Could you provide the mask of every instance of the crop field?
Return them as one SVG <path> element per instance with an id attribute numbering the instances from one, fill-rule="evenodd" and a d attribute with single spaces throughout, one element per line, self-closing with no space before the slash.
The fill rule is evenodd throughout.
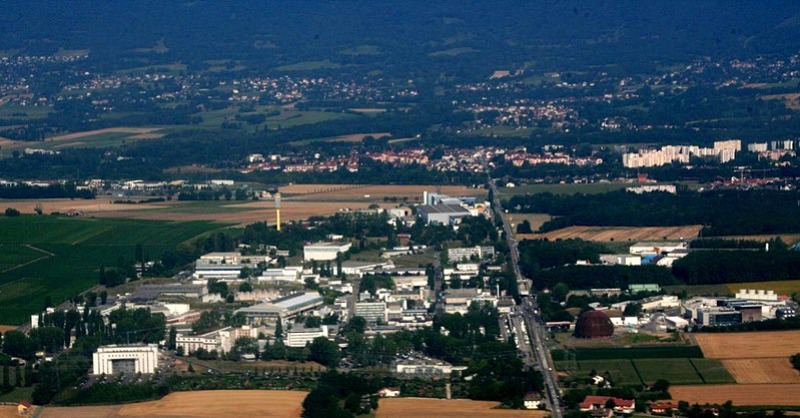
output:
<path id="1" fill-rule="evenodd" d="M 538 184 L 517 186 L 512 188 L 502 187 L 498 189 L 499 196 L 506 197 L 517 195 L 547 193 L 558 194 L 597 194 L 620 190 L 628 187 L 635 186 L 635 184 L 629 183 L 579 183 L 577 184 Z"/>
<path id="2" fill-rule="evenodd" d="M 702 377 L 705 383 L 710 384 L 720 384 L 735 383 L 735 379 L 724 365 L 724 361 L 713 359 L 704 359 L 692 358 L 691 362 Z"/>
<path id="3" fill-rule="evenodd" d="M 125 210 L 92 213 L 92 216 L 106 218 L 119 218 L 143 220 L 174 221 L 207 221 L 241 225 L 245 225 L 257 222 L 266 221 L 273 226 L 276 221 L 276 213 L 273 201 L 241 202 L 211 201 L 207 202 L 166 202 L 154 204 L 156 208 L 152 209 L 133 207 L 128 206 Z M 281 219 L 283 223 L 304 220 L 314 216 L 329 216 L 343 210 L 367 209 L 374 201 L 340 201 L 330 202 L 308 201 L 283 201 L 281 209 Z M 381 206 L 390 207 L 395 206 L 381 203 Z"/>
<path id="4" fill-rule="evenodd" d="M 557 369 L 561 371 L 567 371 L 573 374 L 588 377 L 593 369 L 596 373 L 604 373 L 608 371 L 615 386 L 636 385 L 640 385 L 641 381 L 630 359 L 614 359 L 612 360 L 596 360 L 578 361 L 571 365 L 567 362 L 556 362 Z"/>
<path id="5" fill-rule="evenodd" d="M 556 363 L 558 370 L 569 372 L 573 374 L 588 376 L 592 370 L 598 373 L 608 372 L 616 386 L 645 384 L 650 385 L 659 379 L 665 379 L 674 385 L 688 385 L 708 383 L 735 383 L 734 379 L 719 360 L 692 358 L 665 358 L 663 359 L 634 359 L 585 360 L 574 362 L 560 361 Z"/>
<path id="6" fill-rule="evenodd" d="M 438 192 L 456 197 L 461 196 L 485 196 L 487 192 L 483 189 L 475 189 L 462 186 L 409 185 L 333 185 L 311 184 L 299 184 L 280 188 L 281 193 L 286 196 L 286 201 L 298 200 L 343 201 L 365 201 L 382 202 L 384 198 L 395 198 L 401 202 L 405 199 L 409 202 L 421 202 L 425 191 L 433 193 Z"/>
<path id="7" fill-rule="evenodd" d="M 526 220 L 530 223 L 532 231 L 536 231 L 546 222 L 552 219 L 550 215 L 542 213 L 532 213 L 528 214 L 518 213 L 508 213 L 504 215 L 512 227 L 512 231 L 516 231 L 517 226 Z M 530 234 L 514 234 L 518 237 L 523 236 L 529 236 Z"/>
<path id="8" fill-rule="evenodd" d="M 800 351 L 800 331 L 778 331 L 774 332 L 732 333 L 728 334 L 696 334 L 695 338 L 700 345 L 706 357 L 720 359 L 737 383 L 748 384 L 769 383 L 773 384 L 792 383 L 800 383 L 800 372 L 793 368 L 788 358 Z"/>
<path id="9" fill-rule="evenodd" d="M 774 290 L 776 294 L 790 296 L 796 292 L 800 292 L 800 280 L 792 280 L 788 281 L 778 281 L 758 282 L 736 283 L 727 284 L 726 286 L 729 291 L 734 294 L 741 289 L 753 289 Z"/>
<path id="10" fill-rule="evenodd" d="M 685 291 L 688 297 L 697 296 L 711 296 L 715 295 L 720 296 L 724 296 L 731 293 L 729 288 L 723 284 L 718 284 L 714 285 L 679 285 L 661 286 L 667 293 L 678 293 Z"/>
<path id="11" fill-rule="evenodd" d="M 686 225 L 688 226 L 664 227 L 612 227 L 590 226 L 573 226 L 539 234 L 519 234 L 519 239 L 544 239 L 553 240 L 578 238 L 589 241 L 620 241 L 624 242 L 674 240 L 691 239 L 697 237 L 702 227 L 701 225 Z"/>
<path id="12" fill-rule="evenodd" d="M 570 350 L 571 355 L 578 361 L 594 360 L 625 359 L 658 359 L 675 358 L 679 359 L 686 358 L 703 358 L 703 353 L 697 346 L 679 345 L 660 345 L 662 346 L 642 347 L 633 347 L 627 348 L 623 347 L 607 348 L 579 348 Z M 567 353 L 565 350 L 553 350 L 552 355 L 554 360 L 565 360 Z"/>
<path id="13" fill-rule="evenodd" d="M 487 401 L 461 400 L 431 399 L 424 398 L 388 398 L 379 400 L 379 407 L 374 415 L 378 418 L 405 418 L 409 417 L 432 418 L 458 418 L 470 416 L 491 417 L 519 417 L 542 418 L 548 415 L 546 411 L 494 409 L 498 403 Z"/>
<path id="14" fill-rule="evenodd" d="M 10 245 L 0 244 L 0 253 L 3 257 L 0 257 L 0 274 L 5 272 L 34 261 L 42 257 L 46 257 L 47 253 L 34 249 L 36 247 L 31 247 L 23 245 Z"/>
<path id="15" fill-rule="evenodd" d="M 23 216 L 11 218 L 0 217 L 0 264 L 7 266 L 15 262 L 23 262 L 17 266 L 7 267 L 0 275 L 0 324 L 19 324 L 28 319 L 30 314 L 39 311 L 48 295 L 56 304 L 97 284 L 98 272 L 101 265 L 114 266 L 120 256 L 132 260 L 136 243 L 142 243 L 145 254 L 152 258 L 160 257 L 164 251 L 171 250 L 178 244 L 222 226 L 205 222 L 170 223 L 166 222 L 145 222 L 132 220 L 71 218 L 44 216 Z M 26 254 L 28 261 L 20 259 L 20 248 L 29 248 L 43 254 L 32 264 L 29 259 L 32 255 Z"/>
<path id="16" fill-rule="evenodd" d="M 120 218 L 140 220 L 173 221 L 207 221 L 243 225 L 266 220 L 273 225 L 276 218 L 273 200 L 251 201 L 171 201 L 139 204 L 127 203 L 115 204 L 108 196 L 95 199 L 83 200 L 59 199 L 20 200 L 0 200 L 0 209 L 14 207 L 24 214 L 33 214 L 36 206 L 41 203 L 44 213 L 78 211 L 84 215 L 100 218 Z M 411 202 L 420 202 L 424 191 L 434 192 L 438 186 L 357 185 L 302 184 L 281 188 L 283 195 L 281 217 L 283 222 L 304 220 L 314 216 L 330 216 L 342 210 L 366 209 L 374 203 L 386 208 L 394 207 L 405 200 Z M 463 186 L 441 186 L 439 191 L 456 196 L 485 196 L 485 190 L 468 188 Z"/>
<path id="17" fill-rule="evenodd" d="M 163 137 L 163 134 L 159 132 L 162 128 L 146 127 L 116 127 L 61 135 L 47 138 L 43 141 L 37 142 L 5 140 L 0 141 L 0 145 L 4 154 L 9 154 L 15 150 L 21 150 L 25 148 L 32 148 L 54 150 L 73 147 L 81 147 L 96 148 L 116 146 L 126 142 L 149 139 L 155 139 Z"/>
<path id="18" fill-rule="evenodd" d="M 242 390 L 222 390 L 214 391 L 174 392 L 157 401 L 120 405 L 81 407 L 46 407 L 40 418 L 106 418 L 119 417 L 142 418 L 160 416 L 167 416 L 172 418 L 211 417 L 229 416 L 233 413 L 257 417 L 278 417 L 283 418 L 300 417 L 302 410 L 302 403 L 307 393 L 298 391 Z"/>
<path id="19" fill-rule="evenodd" d="M 670 387 L 669 391 L 673 399 L 686 401 L 692 404 L 722 404 L 730 400 L 737 406 L 800 406 L 800 384 L 738 384 L 734 385 L 698 385 Z"/>
<path id="20" fill-rule="evenodd" d="M 747 359 L 723 360 L 722 362 L 735 379 L 737 383 L 743 384 L 766 383 L 800 383 L 800 372 L 793 368 L 788 358 L 761 358 L 757 359 Z"/>
<path id="21" fill-rule="evenodd" d="M 729 359 L 789 357 L 800 352 L 800 330 L 793 331 L 757 332 L 711 334 L 704 333 L 695 334 L 696 340 L 702 349 L 705 358 Z"/>

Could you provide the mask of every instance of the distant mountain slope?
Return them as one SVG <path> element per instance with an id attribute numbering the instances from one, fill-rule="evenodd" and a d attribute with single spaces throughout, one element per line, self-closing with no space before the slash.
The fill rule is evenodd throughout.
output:
<path id="1" fill-rule="evenodd" d="M 646 69 L 654 63 L 686 62 L 687 56 L 743 56 L 761 53 L 796 52 L 800 26 L 800 1 L 581 1 L 573 0 L 485 1 L 441 0 L 369 1 L 275 0 L 267 2 L 253 0 L 221 1 L 88 0 L 77 2 L 10 0 L 0 10 L 0 50 L 17 50 L 44 55 L 60 50 L 89 50 L 98 66 L 123 68 L 177 61 L 199 66 L 208 60 L 235 59 L 260 70 L 304 62 L 330 61 L 358 74 L 378 69 L 389 75 L 430 74 L 474 77 L 495 69 L 532 65 L 545 70 L 578 70 L 593 66 L 607 66 L 606 71 Z"/>

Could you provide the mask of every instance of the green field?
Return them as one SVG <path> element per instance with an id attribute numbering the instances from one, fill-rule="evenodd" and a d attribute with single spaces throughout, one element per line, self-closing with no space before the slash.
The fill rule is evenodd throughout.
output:
<path id="1" fill-rule="evenodd" d="M 730 291 L 724 284 L 719 284 L 717 285 L 685 285 L 663 286 L 664 290 L 669 293 L 678 293 L 685 291 L 688 297 L 699 296 L 724 296 L 735 293 Z"/>
<path id="2" fill-rule="evenodd" d="M 0 244 L 0 273 L 7 271 L 25 263 L 31 262 L 41 257 L 47 256 L 47 254 L 29 247 L 21 245 L 9 244 Z"/>
<path id="3" fill-rule="evenodd" d="M 597 182 L 595 183 L 550 184 L 537 184 L 523 185 L 511 188 L 500 187 L 498 190 L 500 197 L 508 197 L 518 195 L 549 193 L 558 195 L 573 194 L 598 194 L 621 190 L 627 188 L 640 186 L 636 183 L 628 183 L 612 182 L 604 183 Z M 693 190 L 700 186 L 695 182 L 682 182 L 681 184 Z"/>
<path id="4" fill-rule="evenodd" d="M 608 372 L 616 386 L 635 385 L 652 385 L 656 380 L 665 379 L 673 385 L 712 384 L 736 383 L 719 360 L 694 358 L 664 358 L 660 359 L 626 359 L 586 360 L 574 362 L 563 361 L 556 362 L 557 370 L 569 372 L 574 376 L 590 376 L 592 370 L 601 374 Z"/>
<path id="5" fill-rule="evenodd" d="M 578 348 L 570 350 L 570 356 L 579 361 L 624 359 L 660 359 L 703 358 L 703 354 L 699 346 L 679 345 L 665 345 L 663 346 L 619 348 L 615 347 L 593 348 Z M 564 350 L 558 349 L 552 351 L 552 356 L 554 360 L 558 361 L 567 359 L 568 353 Z"/>
<path id="6" fill-rule="evenodd" d="M 660 379 L 664 379 L 675 385 L 703 384 L 703 380 L 697 372 L 688 358 L 680 359 L 642 359 L 632 360 L 645 385 L 651 385 Z"/>
<path id="7" fill-rule="evenodd" d="M 731 384 L 736 383 L 735 380 L 720 361 L 715 359 L 702 359 L 694 358 L 690 360 L 707 384 Z"/>
<path id="8" fill-rule="evenodd" d="M 12 267 L 42 257 L 37 261 L 0 274 L 0 324 L 20 324 L 42 308 L 46 297 L 51 297 L 54 303 L 59 303 L 97 284 L 99 267 L 116 265 L 118 258 L 133 259 L 136 243 L 142 243 L 146 256 L 152 259 L 158 258 L 165 251 L 174 249 L 178 244 L 222 226 L 206 222 L 163 222 L 116 219 L 67 218 L 46 216 L 23 216 L 11 218 L 0 217 L 0 265 Z M 26 244 L 37 249 L 30 249 Z"/>
<path id="9" fill-rule="evenodd" d="M 641 382 L 630 360 L 595 360 L 593 361 L 582 361 L 575 363 L 574 367 L 576 367 L 575 374 L 582 375 L 589 377 L 592 370 L 598 373 L 604 374 L 605 372 L 609 373 L 614 384 L 618 386 L 633 385 L 640 385 Z M 558 362 L 556 367 L 560 370 L 566 370 L 567 362 Z"/>

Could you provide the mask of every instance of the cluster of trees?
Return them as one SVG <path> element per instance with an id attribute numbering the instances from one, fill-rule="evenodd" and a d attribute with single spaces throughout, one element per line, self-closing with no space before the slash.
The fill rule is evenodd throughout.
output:
<path id="1" fill-rule="evenodd" d="M 164 339 L 165 319 L 161 314 L 151 315 L 147 309 L 128 310 L 124 308 L 110 313 L 107 324 L 98 311 L 87 301 L 82 314 L 74 308 L 66 311 L 61 310 L 40 316 L 38 327 L 30 331 L 29 335 L 17 330 L 7 331 L 3 336 L 3 354 L 26 359 L 30 365 L 35 360 L 37 351 L 43 351 L 49 355 L 56 355 L 57 361 L 42 363 L 34 374 L 27 370 L 24 376 L 25 385 L 33 385 L 33 401 L 37 404 L 47 404 L 62 390 L 72 387 L 78 379 L 90 368 L 92 354 L 100 345 L 142 342 L 143 343 L 157 343 Z M 72 335 L 76 338 L 68 352 L 62 352 L 69 343 Z M 24 374 L 18 372 L 15 379 L 20 380 Z M 68 399 L 76 394 L 69 392 L 64 399 Z"/>
<path id="2" fill-rule="evenodd" d="M 5 199 L 38 199 L 61 198 L 70 198 L 93 199 L 95 196 L 94 192 L 88 189 L 78 189 L 74 183 L 58 184 L 52 184 L 42 187 L 29 185 L 21 183 L 13 185 L 4 185 L 0 186 L 0 198 Z"/>
<path id="3" fill-rule="evenodd" d="M 382 386 L 382 381 L 378 379 L 369 379 L 353 374 L 344 374 L 333 371 L 329 371 L 321 376 L 316 387 L 310 392 L 303 402 L 303 418 L 351 418 L 369 413 L 373 410 L 378 408 L 378 400 L 375 394 Z"/>
<path id="4" fill-rule="evenodd" d="M 703 236 L 762 234 L 793 232 L 800 232 L 800 206 L 796 205 L 800 198 L 800 193 L 794 192 L 756 190 L 750 191 L 680 192 L 674 195 L 660 192 L 637 194 L 621 191 L 598 194 L 555 195 L 548 193 L 512 197 L 504 206 L 516 211 L 526 213 L 547 213 L 556 217 L 541 226 L 540 231 L 550 231 L 573 225 L 608 226 L 673 226 L 698 224 L 704 225 Z"/>
<path id="5" fill-rule="evenodd" d="M 691 252 L 686 256 L 674 262 L 672 272 L 676 278 L 687 284 L 714 284 L 746 282 L 792 280 L 800 279 L 800 252 L 788 250 L 775 245 L 770 247 L 770 251 L 714 251 L 714 250 Z"/>
<path id="6" fill-rule="evenodd" d="M 563 266 L 569 264 L 573 264 L 577 261 L 582 260 L 598 263 L 600 254 L 607 254 L 612 252 L 608 247 L 602 244 L 578 239 L 552 241 L 544 240 L 524 240 L 519 244 L 520 258 L 521 263 L 529 274 L 540 270 Z"/>

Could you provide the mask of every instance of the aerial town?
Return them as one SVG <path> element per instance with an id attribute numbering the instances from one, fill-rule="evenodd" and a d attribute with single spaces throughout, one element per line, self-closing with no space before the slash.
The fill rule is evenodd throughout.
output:
<path id="1" fill-rule="evenodd" d="M 374 2 L 356 5 L 329 1 L 29 2 L 9 0 L 0 13 L 0 417 L 214 417 L 236 415 L 297 418 L 492 417 L 559 418 L 784 418 L 800 411 L 800 52 L 800 4 L 789 2 L 509 2 Z"/>

